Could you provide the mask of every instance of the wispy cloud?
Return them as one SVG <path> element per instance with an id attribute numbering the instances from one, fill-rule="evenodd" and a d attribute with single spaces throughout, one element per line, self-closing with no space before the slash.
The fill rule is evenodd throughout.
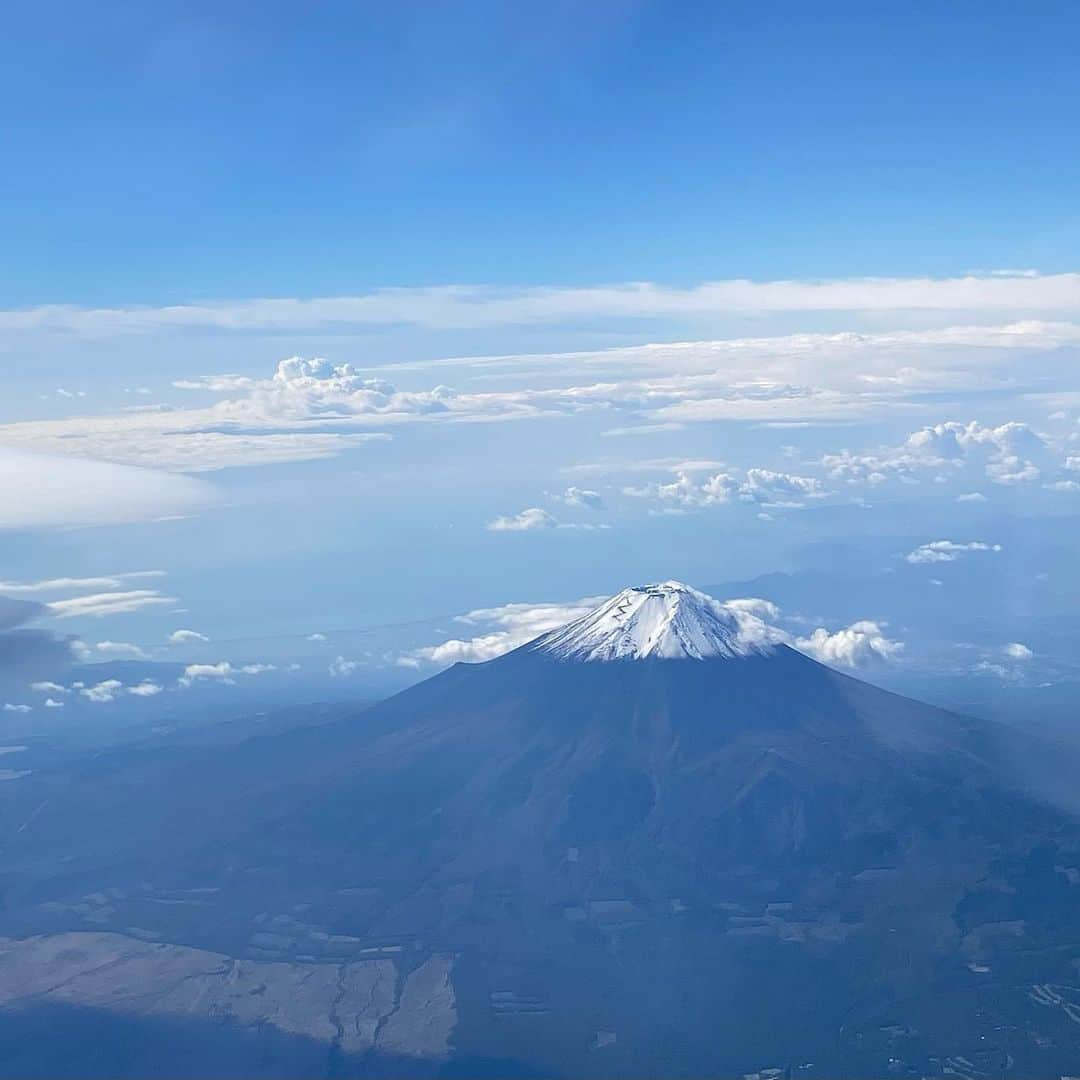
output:
<path id="1" fill-rule="evenodd" d="M 1070 312 L 1080 307 L 1080 275 L 1071 273 L 1043 275 L 1027 272 L 1015 274 L 990 273 L 950 278 L 885 278 L 795 281 L 722 280 L 681 288 L 638 282 L 586 287 L 533 287 L 516 289 L 474 285 L 382 289 L 362 295 L 309 298 L 269 298 L 170 305 L 94 308 L 55 304 L 0 312 L 0 333 L 63 333 L 97 338 L 175 330 L 199 329 L 220 332 L 289 331 L 393 325 L 453 329 L 560 322 L 617 317 L 623 319 L 690 319 L 725 313 L 845 311 L 1031 311 Z"/>
<path id="2" fill-rule="evenodd" d="M 135 612 L 149 607 L 170 606 L 176 603 L 176 598 L 164 595 L 156 590 L 128 590 L 118 592 L 98 593 L 55 601 L 45 605 L 48 614 L 56 618 L 68 618 L 84 616 L 92 616 L 97 617 Z"/>

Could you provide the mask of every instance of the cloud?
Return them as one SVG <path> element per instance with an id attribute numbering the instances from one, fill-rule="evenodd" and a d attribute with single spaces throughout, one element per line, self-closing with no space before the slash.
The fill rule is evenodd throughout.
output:
<path id="1" fill-rule="evenodd" d="M 1045 274 L 976 274 L 951 278 L 880 278 L 815 281 L 756 281 L 737 279 L 707 282 L 687 287 L 671 287 L 645 282 L 585 287 L 503 287 L 464 285 L 381 289 L 367 294 L 306 299 L 271 298 L 151 307 L 92 308 L 55 304 L 0 312 L 0 331 L 8 333 L 63 333 L 95 339 L 166 331 L 289 332 L 333 329 L 338 334 L 353 328 L 385 325 L 456 329 L 528 324 L 580 323 L 584 319 L 690 319 L 729 313 L 854 311 L 1073 312 L 1079 308 L 1080 274 Z"/>
<path id="2" fill-rule="evenodd" d="M 564 354 L 460 358 L 382 367 L 377 376 L 348 364 L 296 357 L 281 361 L 269 377 L 221 374 L 179 381 L 176 387 L 216 397 L 206 405 L 11 423 L 0 427 L 0 442 L 30 450 L 189 472 L 335 456 L 374 438 L 387 438 L 390 427 L 407 423 L 479 422 L 603 412 L 625 421 L 613 431 L 639 431 L 721 419 L 788 423 L 869 418 L 928 394 L 992 388 L 1016 391 L 1015 357 L 1021 353 L 1033 385 L 1053 387 L 1062 381 L 1059 351 L 1080 343 L 1080 326 L 1030 321 L 993 326 L 965 326 L 855 334 L 796 334 L 779 337 L 680 342 Z M 474 385 L 478 373 L 496 369 L 507 388 L 485 392 L 456 390 L 442 382 L 419 389 L 404 389 L 384 379 L 392 369 L 404 374 L 429 368 Z"/>
<path id="3" fill-rule="evenodd" d="M 160 570 L 149 570 L 120 573 L 103 576 L 77 578 L 73 577 L 61 577 L 30 582 L 0 581 L 0 593 L 11 594 L 35 594 L 76 590 L 117 590 L 124 587 L 124 583 L 131 580 L 164 577 L 166 572 Z"/>
<path id="4" fill-rule="evenodd" d="M 52 709 L 62 708 L 65 707 L 65 702 L 49 697 L 44 702 L 44 707 Z"/>
<path id="5" fill-rule="evenodd" d="M 52 694 L 63 695 L 69 692 L 65 686 L 52 681 L 45 680 L 31 683 L 31 689 L 38 692 Z"/>
<path id="6" fill-rule="evenodd" d="M 148 521 L 201 509 L 213 503 L 212 489 L 193 479 L 143 468 L 0 446 L 0 530 L 103 525 Z M 5 438 L 0 428 L 0 442 Z"/>
<path id="7" fill-rule="evenodd" d="M 322 643 L 327 641 L 327 635 L 317 632 L 306 635 L 305 640 L 316 643 Z"/>
<path id="8" fill-rule="evenodd" d="M 699 481 L 685 471 L 679 471 L 673 481 L 623 487 L 623 494 L 637 498 L 649 499 L 683 508 L 697 508 L 734 502 L 757 503 L 768 507 L 797 508 L 804 506 L 807 499 L 821 499 L 827 494 L 818 479 L 760 468 L 752 468 L 744 471 L 718 472 Z"/>
<path id="9" fill-rule="evenodd" d="M 512 603 L 493 608 L 478 609 L 457 617 L 456 621 L 467 626 L 482 626 L 490 628 L 488 632 L 464 639 L 450 639 L 439 644 L 416 650 L 411 656 L 416 659 L 439 664 L 462 662 L 479 662 L 494 658 L 532 640 L 543 633 L 561 626 L 587 613 L 605 598 L 590 597 L 569 603 Z"/>
<path id="10" fill-rule="evenodd" d="M 888 661 L 896 659 L 905 647 L 902 642 L 889 639 L 884 632 L 884 625 L 871 620 L 861 620 L 833 633 L 822 627 L 815 628 L 810 635 L 797 638 L 793 643 L 795 648 L 826 664 L 836 664 L 851 668 L 858 668 L 873 660 Z"/>
<path id="11" fill-rule="evenodd" d="M 1002 653 L 1007 659 L 1018 661 L 1028 661 L 1034 657 L 1034 652 L 1027 646 L 1018 642 L 1011 642 L 1002 647 Z"/>
<path id="12" fill-rule="evenodd" d="M 24 714 L 32 711 L 32 707 L 25 704 L 21 704 L 5 703 L 3 706 L 3 712 L 22 713 Z"/>
<path id="13" fill-rule="evenodd" d="M 187 665 L 179 681 L 183 686 L 190 686 L 201 680 L 217 680 L 228 683 L 233 683 L 236 670 L 227 660 L 212 664 L 204 663 Z"/>
<path id="14" fill-rule="evenodd" d="M 79 693 L 92 703 L 112 703 L 123 688 L 123 683 L 116 679 L 108 679 L 91 686 L 80 689 Z"/>
<path id="15" fill-rule="evenodd" d="M 178 629 L 170 634 L 167 642 L 171 645 L 183 645 L 209 643 L 210 638 L 196 631 L 189 629 Z"/>
<path id="16" fill-rule="evenodd" d="M 330 664 L 328 668 L 328 672 L 330 676 L 335 678 L 351 676 L 360 665 L 359 661 L 347 659 L 343 656 L 338 655 Z"/>
<path id="17" fill-rule="evenodd" d="M 1046 470 L 1058 468 L 1054 449 L 1046 439 L 1025 423 L 1012 421 L 996 426 L 985 426 L 976 421 L 946 421 L 913 431 L 902 445 L 855 453 L 847 449 L 823 456 L 821 464 L 831 479 L 851 484 L 867 484 L 874 486 L 890 481 L 916 483 L 927 473 L 962 475 L 966 469 L 977 469 L 994 484 L 1009 486 L 1036 482 Z M 979 501 L 981 497 L 977 492 L 960 498 L 966 501 Z"/>
<path id="18" fill-rule="evenodd" d="M 45 613 L 45 605 L 0 597 L 0 689 L 52 680 L 75 660 L 74 639 L 58 638 L 49 631 L 25 628 L 23 624 Z"/>
<path id="19" fill-rule="evenodd" d="M 978 491 L 968 493 L 960 494 L 956 501 L 960 503 L 984 503 L 988 501 L 987 497 L 982 493 Z"/>
<path id="20" fill-rule="evenodd" d="M 107 655 L 140 659 L 145 659 L 147 655 L 141 647 L 133 643 L 106 641 L 102 641 L 95 644 L 96 651 Z"/>
<path id="21" fill-rule="evenodd" d="M 179 681 L 180 686 L 189 687 L 200 681 L 216 681 L 232 685 L 238 675 L 255 676 L 277 670 L 274 664 L 254 663 L 236 666 L 227 660 L 212 664 L 200 663 L 187 665 Z"/>
<path id="22" fill-rule="evenodd" d="M 489 531 L 504 532 L 508 531 L 517 532 L 537 530 L 557 527 L 559 523 L 551 514 L 539 507 L 528 508 L 513 516 L 501 516 L 494 519 L 486 526 Z"/>
<path id="23" fill-rule="evenodd" d="M 974 552 L 1000 552 L 1003 547 L 999 544 L 992 544 L 980 541 L 960 543 L 949 540 L 938 540 L 921 545 L 903 557 L 907 562 L 915 565 L 954 562 L 966 554 Z"/>
<path id="24" fill-rule="evenodd" d="M 478 609 L 457 617 L 454 621 L 483 631 L 470 637 L 453 638 L 406 653 L 401 659 L 411 667 L 417 662 L 444 665 L 460 662 L 475 663 L 493 659 L 589 613 L 608 598 L 592 596 L 567 603 L 512 603 L 492 608 Z M 749 597 L 715 602 L 738 617 L 742 632 L 761 641 L 788 644 L 824 662 L 853 668 L 862 666 L 871 660 L 894 661 L 905 648 L 901 642 L 889 639 L 884 632 L 884 624 L 864 619 L 834 633 L 820 626 L 806 636 L 797 638 L 776 624 L 783 617 L 780 608 L 772 602 L 761 598 Z"/>
<path id="25" fill-rule="evenodd" d="M 151 607 L 168 606 L 177 603 L 176 598 L 163 595 L 157 590 L 142 589 L 94 594 L 50 602 L 45 606 L 49 615 L 55 618 L 67 618 L 87 616 L 100 617 L 110 615 L 130 613 Z"/>
<path id="26" fill-rule="evenodd" d="M 129 694 L 141 697 L 147 697 L 154 696 L 162 692 L 163 688 L 160 684 L 156 683 L 151 680 L 144 680 L 141 682 L 126 689 Z"/>
<path id="27" fill-rule="evenodd" d="M 604 503 L 600 494 L 592 490 L 580 488 L 576 486 L 570 486 L 563 493 L 561 498 L 564 503 L 571 506 L 584 507 L 595 510 L 603 509 Z"/>

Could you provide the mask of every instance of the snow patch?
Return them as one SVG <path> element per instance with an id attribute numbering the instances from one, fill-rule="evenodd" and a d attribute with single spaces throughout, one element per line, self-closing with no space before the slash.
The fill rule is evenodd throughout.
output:
<path id="1" fill-rule="evenodd" d="M 785 633 L 762 620 L 752 604 L 721 602 L 678 581 L 669 582 L 625 589 L 586 614 L 563 627 L 544 634 L 528 648 L 564 660 L 587 662 L 650 658 L 699 660 L 716 657 L 736 657 L 769 653 L 788 639 Z"/>

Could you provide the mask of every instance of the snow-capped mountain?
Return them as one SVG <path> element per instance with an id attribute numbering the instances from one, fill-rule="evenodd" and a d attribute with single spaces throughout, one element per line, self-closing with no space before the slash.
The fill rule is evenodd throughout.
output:
<path id="1" fill-rule="evenodd" d="M 700 660 L 716 657 L 732 657 L 769 653 L 787 637 L 739 604 L 723 603 L 678 581 L 626 588 L 586 615 L 537 639 L 529 648 L 561 660 L 592 662 L 651 658 Z"/>
<path id="2" fill-rule="evenodd" d="M 15 814 L 1 836 L 6 866 L 58 867 L 54 893 L 36 885 L 17 914 L 24 933 L 63 911 L 90 891 L 109 897 L 148 879 L 191 890 L 208 912 L 182 904 L 145 904 L 121 917 L 160 939 L 278 962 L 321 957 L 383 957 L 406 987 L 438 963 L 446 978 L 417 984 L 417 997 L 453 1023 L 451 1076 L 736 1076 L 776 1067 L 798 1077 L 939 1075 L 950 1058 L 965 1075 L 1000 1075 L 1010 1059 L 1018 1076 L 1062 1075 L 1080 1058 L 1080 1027 L 1056 1004 L 1076 978 L 1080 924 L 1080 826 L 1006 780 L 1006 769 L 1031 752 L 1023 737 L 885 691 L 839 673 L 792 649 L 746 607 L 720 603 L 684 585 L 668 582 L 621 592 L 581 619 L 484 664 L 459 664 L 355 716 L 249 742 L 169 766 L 125 756 L 120 794 L 87 771 Z M 93 865 L 72 862 L 71 851 L 94 851 Z M 331 1075 L 370 1075 L 353 1062 Z M 1030 1000 L 1022 990 L 1035 984 L 1053 989 Z M 415 1065 L 397 1060 L 392 1075 L 409 1075 Z"/>

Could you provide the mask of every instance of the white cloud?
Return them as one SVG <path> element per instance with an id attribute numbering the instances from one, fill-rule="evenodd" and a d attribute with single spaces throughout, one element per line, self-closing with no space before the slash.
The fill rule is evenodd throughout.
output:
<path id="1" fill-rule="evenodd" d="M 209 643 L 210 638 L 196 631 L 189 629 L 178 629 L 170 634 L 168 641 L 170 645 L 183 645 Z"/>
<path id="2" fill-rule="evenodd" d="M 200 680 L 217 680 L 228 683 L 233 683 L 236 670 L 227 660 L 213 664 L 190 664 L 186 666 L 184 672 L 179 681 L 183 686 L 189 686 Z"/>
<path id="3" fill-rule="evenodd" d="M 805 505 L 805 500 L 823 498 L 826 493 L 818 479 L 760 468 L 752 468 L 742 472 L 736 471 L 716 473 L 699 481 L 686 471 L 679 471 L 673 481 L 623 487 L 623 494 L 670 504 L 683 508 L 695 508 L 728 503 L 735 501 L 761 504 L 768 507 L 797 508 Z"/>
<path id="4" fill-rule="evenodd" d="M 360 665 L 360 661 L 351 660 L 339 655 L 330 664 L 328 668 L 328 673 L 333 677 L 347 677 L 352 675 Z"/>
<path id="5" fill-rule="evenodd" d="M 413 658 L 439 664 L 448 664 L 458 662 L 478 662 L 494 658 L 519 646 L 550 630 L 555 629 L 585 614 L 605 598 L 591 597 L 569 603 L 512 603 L 493 608 L 473 610 L 455 620 L 467 626 L 481 626 L 489 628 L 488 632 L 464 639 L 450 639 L 439 644 L 417 650 L 412 654 Z"/>
<path id="6" fill-rule="evenodd" d="M 956 501 L 960 503 L 984 503 L 988 501 L 987 497 L 982 493 L 978 491 L 965 493 L 958 496 Z"/>
<path id="7" fill-rule="evenodd" d="M 261 663 L 253 663 L 242 665 L 238 670 L 243 674 L 252 676 L 258 675 L 277 670 L 277 666 L 273 664 Z"/>
<path id="8" fill-rule="evenodd" d="M 110 703 L 114 701 L 117 695 L 123 688 L 122 682 L 115 679 L 108 679 L 89 687 L 82 688 L 79 693 L 93 703 Z"/>
<path id="9" fill-rule="evenodd" d="M 819 281 L 779 281 L 721 280 L 679 288 L 644 282 L 586 287 L 534 287 L 514 288 L 460 285 L 381 289 L 367 294 L 306 299 L 271 298 L 151 307 L 93 308 L 56 304 L 0 312 L 0 331 L 8 333 L 61 333 L 93 338 L 197 329 L 233 332 L 272 331 L 276 333 L 333 328 L 334 332 L 375 325 L 407 325 L 453 329 L 528 324 L 549 324 L 593 318 L 690 319 L 727 313 L 843 311 L 1075 312 L 1080 306 L 1080 274 L 1023 275 L 977 274 L 951 278 L 878 278 Z"/>
<path id="10" fill-rule="evenodd" d="M 890 639 L 884 634 L 884 625 L 871 620 L 860 620 L 843 629 L 831 632 L 822 627 L 815 628 L 809 636 L 797 638 L 793 643 L 795 648 L 826 664 L 837 664 L 851 668 L 858 668 L 873 660 L 889 661 L 897 658 L 904 648 L 903 642 Z"/>
<path id="11" fill-rule="evenodd" d="M 326 642 L 328 637 L 324 634 L 316 632 L 306 636 L 306 640 L 310 642 L 319 643 Z"/>
<path id="12" fill-rule="evenodd" d="M 162 595 L 159 591 L 146 589 L 94 594 L 51 602 L 45 606 L 48 614 L 56 618 L 67 618 L 85 616 L 97 617 L 135 612 L 149 607 L 168 606 L 176 603 L 176 598 Z"/>
<path id="13" fill-rule="evenodd" d="M 599 493 L 595 491 L 574 486 L 570 486 L 563 493 L 561 497 L 562 501 L 571 506 L 585 507 L 590 509 L 599 510 L 603 508 L 603 500 Z"/>
<path id="14" fill-rule="evenodd" d="M 31 683 L 31 689 L 40 693 L 63 695 L 68 693 L 68 689 L 60 684 L 50 681 L 41 681 Z"/>
<path id="15" fill-rule="evenodd" d="M 32 711 L 32 707 L 24 704 L 19 704 L 5 703 L 3 706 L 3 711 L 17 713 L 27 713 Z"/>
<path id="16" fill-rule="evenodd" d="M 992 544 L 980 541 L 961 543 L 948 540 L 938 540 L 921 545 L 903 557 L 906 561 L 915 565 L 953 562 L 970 552 L 1000 552 L 1003 547 L 999 544 Z"/>
<path id="17" fill-rule="evenodd" d="M 205 663 L 190 664 L 186 666 L 183 674 L 178 681 L 181 686 L 189 687 L 200 681 L 216 681 L 232 685 L 240 675 L 255 676 L 277 670 L 275 664 L 253 663 L 237 666 L 228 661 L 222 661 L 213 664 Z"/>
<path id="18" fill-rule="evenodd" d="M 1034 655 L 1033 651 L 1027 646 L 1018 642 L 1011 642 L 1002 647 L 1002 654 L 1009 659 L 1019 661 L 1026 661 L 1032 659 Z"/>
<path id="19" fill-rule="evenodd" d="M 170 515 L 185 514 L 212 504 L 212 490 L 199 481 L 158 471 L 51 453 L 41 453 L 0 445 L 0 529 L 20 529 L 103 525 L 155 520 Z M 0 428 L 0 441 L 7 441 L 5 429 Z"/>
<path id="20" fill-rule="evenodd" d="M 976 468 L 993 483 L 1007 486 L 1037 481 L 1045 469 L 1054 467 L 1053 451 L 1046 439 L 1025 423 L 1012 421 L 996 426 L 986 426 L 974 421 L 965 422 L 947 421 L 924 427 L 912 433 L 902 445 L 855 453 L 849 450 L 823 455 L 822 464 L 830 479 L 848 483 L 877 485 L 892 480 L 907 483 L 916 483 L 928 473 L 937 473 L 948 479 L 950 474 L 961 475 L 965 469 Z M 963 499 L 978 501 L 975 492 Z"/>
<path id="21" fill-rule="evenodd" d="M 102 641 L 96 643 L 95 647 L 98 652 L 111 656 L 126 657 L 137 659 L 145 659 L 147 655 L 142 648 L 135 644 L 124 642 Z"/>
<path id="22" fill-rule="evenodd" d="M 65 707 L 65 702 L 49 697 L 44 701 L 44 705 L 46 708 L 55 709 Z"/>
<path id="23" fill-rule="evenodd" d="M 159 684 L 151 680 L 145 680 L 127 688 L 127 693 L 141 697 L 148 697 L 157 695 L 163 691 L 163 687 Z"/>
<path id="24" fill-rule="evenodd" d="M 486 526 L 489 531 L 509 531 L 518 532 L 557 527 L 558 522 L 551 514 L 539 507 L 528 508 L 513 516 L 501 516 L 494 519 Z"/>
<path id="25" fill-rule="evenodd" d="M 166 572 L 159 570 L 147 570 L 83 578 L 65 577 L 48 579 L 30 582 L 0 581 L 0 594 L 34 594 L 54 592 L 65 592 L 73 590 L 117 590 L 123 588 L 125 582 L 132 580 L 163 577 Z"/>
<path id="26" fill-rule="evenodd" d="M 398 372 L 433 368 L 474 385 L 477 369 L 498 369 L 508 388 L 490 392 L 461 392 L 442 384 L 406 390 L 351 365 L 294 357 L 281 362 L 269 378 L 217 374 L 176 384 L 217 397 L 208 405 L 14 423 L 0 426 L 0 441 L 30 449 L 193 472 L 338 455 L 373 438 L 385 438 L 389 427 L 403 423 L 505 420 L 601 411 L 626 419 L 615 431 L 644 431 L 696 421 L 727 419 L 788 423 L 872 417 L 928 392 L 1015 387 L 1014 358 L 1021 353 L 1032 379 L 1053 388 L 1063 368 L 1054 352 L 1080 342 L 1080 328 L 1070 324 L 1028 321 L 995 326 L 966 326 L 853 334 L 797 334 L 771 338 L 696 341 L 566 354 L 470 358 L 395 365 Z M 795 288 L 821 295 L 819 285 L 738 283 L 756 289 Z M 1002 468 L 999 483 L 1026 479 L 1023 469 Z M 1009 285 L 1011 280 L 986 279 L 990 290 Z"/>

